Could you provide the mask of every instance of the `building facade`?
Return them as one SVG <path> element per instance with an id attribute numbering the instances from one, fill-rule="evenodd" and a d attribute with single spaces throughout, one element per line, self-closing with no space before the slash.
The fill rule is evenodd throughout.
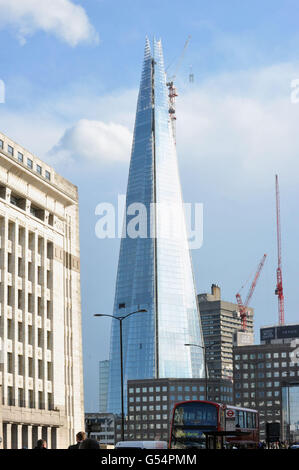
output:
<path id="1" fill-rule="evenodd" d="M 104 360 L 99 362 L 99 412 L 102 413 L 106 413 L 107 411 L 108 392 L 109 370 L 109 362 L 108 360 Z"/>
<path id="2" fill-rule="evenodd" d="M 128 382 L 128 413 L 126 427 L 126 438 L 129 440 L 169 440 L 171 419 L 173 407 L 176 402 L 192 400 L 206 400 L 206 383 L 205 379 L 177 379 L 173 378 L 169 379 L 144 380 L 133 380 Z M 208 400 L 225 404 L 233 404 L 233 390 L 232 381 L 227 379 L 213 380 L 215 379 L 208 379 Z M 121 439 L 120 428 L 118 428 L 116 437 L 118 441 Z"/>
<path id="3" fill-rule="evenodd" d="M 49 166 L 4 135 L 0 134 L 0 328 L 0 345 L 1 357 L 0 379 L 1 393 L 0 416 L 0 433 L 3 448 L 35 447 L 37 439 L 42 437 L 47 440 L 49 448 L 63 448 L 74 442 L 76 432 L 84 428 L 81 320 L 79 227 L 77 188 L 59 175 Z"/>
<path id="4" fill-rule="evenodd" d="M 109 413 L 85 413 L 85 430 L 88 436 L 89 437 L 98 441 L 102 447 L 107 446 L 114 446 L 116 442 L 116 428 L 118 420 L 117 416 Z"/>
<path id="5" fill-rule="evenodd" d="M 291 443 L 299 442 L 299 376 L 296 381 L 284 382 L 282 385 L 282 427 L 281 432 L 282 436 L 282 440 Z"/>
<path id="6" fill-rule="evenodd" d="M 278 339 L 274 337 L 272 342 L 266 331 L 269 327 L 261 329 L 261 338 L 267 338 L 265 344 L 234 347 L 234 405 L 258 409 L 260 418 L 260 436 L 262 440 L 266 440 L 266 423 L 279 422 L 281 427 L 281 438 L 283 437 L 282 400 L 283 390 L 284 384 L 291 382 L 298 381 L 299 377 L 299 372 L 298 339 L 288 336 L 283 331 L 287 328 L 284 326 L 274 328 L 283 329 L 279 334 L 283 335 L 283 338 Z M 293 329 L 289 335 L 294 335 Z"/>
<path id="7" fill-rule="evenodd" d="M 161 41 L 153 40 L 153 53 L 147 39 L 137 109 L 126 199 L 126 209 L 124 231 L 120 249 L 114 308 L 114 316 L 121 317 L 142 308 L 147 311 L 130 316 L 123 323 L 124 382 L 134 379 L 150 379 L 166 377 L 204 377 L 203 350 L 198 347 L 185 347 L 186 342 L 202 346 L 201 328 L 193 277 L 191 258 L 189 250 L 174 137 L 169 111 L 169 101 L 163 57 Z M 112 321 L 110 356 L 108 412 L 119 413 L 121 409 L 120 396 L 120 356 L 119 321 Z"/>
<path id="8" fill-rule="evenodd" d="M 239 338 L 237 342 L 241 342 L 241 339 L 245 339 L 244 344 L 253 344 L 253 324 L 254 310 L 248 307 L 247 328 L 246 333 L 239 334 L 242 325 L 237 304 L 225 301 L 221 299 L 221 291 L 219 286 L 213 284 L 211 287 L 211 293 L 198 294 L 198 299 L 204 342 L 206 349 L 206 355 L 209 377 L 214 378 L 232 378 L 233 374 L 233 346 L 236 334 Z"/>

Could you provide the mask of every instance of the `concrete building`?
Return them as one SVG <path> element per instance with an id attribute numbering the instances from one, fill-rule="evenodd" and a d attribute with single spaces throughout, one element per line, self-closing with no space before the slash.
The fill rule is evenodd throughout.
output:
<path id="1" fill-rule="evenodd" d="M 253 344 L 254 340 L 253 335 L 253 322 L 254 310 L 248 307 L 247 330 L 245 334 L 240 332 L 241 328 L 241 321 L 239 313 L 238 305 L 221 299 L 221 291 L 219 286 L 213 284 L 211 287 L 211 293 L 198 294 L 198 299 L 202 329 L 206 351 L 207 364 L 210 378 L 232 378 L 233 374 L 233 348 L 234 338 L 237 334 L 239 344 Z"/>
<path id="2" fill-rule="evenodd" d="M 205 400 L 205 394 L 206 386 L 205 379 L 196 378 L 194 379 L 172 379 L 162 379 L 128 380 L 128 412 L 127 423 L 125 431 L 125 438 L 131 440 L 164 440 L 168 441 L 170 430 L 170 423 L 173 407 L 176 402 L 188 400 Z M 215 379 L 208 379 L 208 399 L 212 401 L 228 404 L 233 404 L 233 389 L 232 382 L 227 379 L 213 380 Z M 120 426 L 118 426 L 116 438 L 118 442 L 121 439 Z"/>
<path id="3" fill-rule="evenodd" d="M 266 422 L 280 422 L 282 432 L 283 427 L 282 412 L 282 390 L 287 384 L 299 380 L 299 374 L 298 337 L 293 337 L 299 331 L 295 324 L 283 326 L 267 327 L 261 329 L 261 338 L 265 344 L 256 345 L 238 346 L 234 347 L 234 399 L 235 405 L 257 409 L 260 416 L 260 436 L 264 441 L 266 437 Z M 283 438 L 283 431 L 280 436 Z"/>
<path id="4" fill-rule="evenodd" d="M 36 446 L 36 440 L 42 437 L 47 440 L 49 448 L 64 448 L 74 442 L 76 433 L 84 428 L 81 322 L 79 229 L 77 188 L 59 175 L 49 166 L 0 132 L 0 342 L 1 360 L 0 377 L 1 391 L 0 414 L 0 433 L 3 449 L 29 447 Z"/>

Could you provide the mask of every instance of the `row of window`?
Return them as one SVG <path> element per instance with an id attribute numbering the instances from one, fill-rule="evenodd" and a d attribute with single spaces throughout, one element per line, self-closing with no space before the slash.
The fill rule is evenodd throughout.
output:
<path id="1" fill-rule="evenodd" d="M 234 366 L 236 370 L 245 369 L 243 370 L 252 369 L 250 370 L 256 369 L 256 367 L 259 369 L 264 369 L 264 368 L 268 369 L 277 368 L 284 368 L 292 365 L 294 363 L 282 362 L 269 362 L 263 363 L 265 362 L 260 362 L 256 364 L 240 363 L 235 363 Z"/>
<path id="2" fill-rule="evenodd" d="M 259 381 L 256 383 L 254 382 L 250 383 L 250 384 L 247 382 L 241 383 L 237 382 L 235 385 L 236 390 L 237 389 L 244 388 L 249 388 L 249 384 L 252 389 L 256 387 L 256 386 L 259 388 L 263 388 L 268 387 L 266 388 L 271 388 L 276 387 L 274 388 L 280 387 L 280 382 L 278 381 L 273 381 L 275 382 L 270 381 L 262 382 L 264 381 Z"/>
<path id="3" fill-rule="evenodd" d="M 157 386 L 155 387 L 145 387 L 139 388 L 141 387 L 134 388 L 130 387 L 129 390 L 129 394 L 151 393 L 156 392 L 160 393 L 161 392 L 165 392 L 169 391 L 167 386 Z M 202 392 L 206 389 L 204 385 L 191 385 L 193 386 L 185 385 L 186 386 L 178 385 L 172 385 L 168 388 L 172 392 L 181 392 L 183 391 L 188 392 L 193 391 L 191 392 L 195 392 L 199 391 Z M 221 386 L 220 389 L 221 392 L 232 392 L 232 388 L 231 387 Z M 215 387 L 214 389 L 217 393 L 219 391 L 219 387 Z M 210 391 L 214 390 L 212 389 L 214 388 L 210 387 Z"/>
<path id="4" fill-rule="evenodd" d="M 240 399 L 241 397 L 245 398 L 249 398 L 249 394 L 250 396 L 250 398 L 256 398 L 256 394 L 258 398 L 262 398 L 267 397 L 267 398 L 272 397 L 280 397 L 280 391 L 266 391 L 268 392 L 263 391 L 259 391 L 256 393 L 257 392 L 253 392 L 247 393 L 249 392 L 242 392 L 244 393 L 237 392 L 235 395 L 236 399 Z"/>
<path id="5" fill-rule="evenodd" d="M 53 362 L 46 362 L 39 360 L 35 363 L 34 359 L 29 357 L 28 360 L 28 368 L 27 372 L 29 377 L 34 378 L 35 367 L 39 379 L 44 379 L 44 373 L 47 372 L 47 380 L 52 382 L 53 378 Z M 23 355 L 18 355 L 17 367 L 16 371 L 18 376 L 24 376 L 25 372 L 25 359 Z M 7 372 L 12 375 L 14 372 L 13 356 L 12 353 L 7 353 Z"/>
<path id="6" fill-rule="evenodd" d="M 11 156 L 15 156 L 15 152 L 14 147 L 8 144 L 7 147 L 7 153 Z M 20 163 L 24 163 L 24 155 L 20 152 L 18 150 L 17 154 L 17 158 Z M 43 171 L 42 167 L 38 164 L 37 163 L 35 169 L 38 174 L 42 176 L 43 175 Z M 27 167 L 32 170 L 33 170 L 33 160 L 27 157 Z M 51 175 L 49 171 L 45 169 L 45 178 L 50 181 L 51 179 Z M 3 140 L 0 139 L 0 149 L 4 149 L 4 144 Z"/>
<path id="7" fill-rule="evenodd" d="M 164 420 L 164 421 L 169 419 L 169 418 L 168 414 L 153 414 L 149 415 L 130 415 L 129 417 L 129 421 L 151 421 L 158 420 L 156 421 Z"/>
<path id="8" fill-rule="evenodd" d="M 256 353 L 248 354 L 244 354 L 240 355 L 240 354 L 235 355 L 235 360 L 237 361 L 243 359 L 241 360 L 245 360 L 252 359 L 250 360 L 259 359 L 263 359 L 280 358 L 278 357 L 284 358 L 288 357 L 288 356 L 287 352 L 283 352 L 279 353 L 279 352 L 272 353 L 268 352 L 270 353 L 260 353 L 254 354 Z"/>
<path id="9" fill-rule="evenodd" d="M 166 411 L 168 410 L 168 406 L 166 405 L 152 405 L 146 406 L 148 405 L 143 405 L 142 407 L 137 405 L 138 406 L 130 406 L 129 409 L 130 412 L 150 411 Z"/>
<path id="10" fill-rule="evenodd" d="M 141 396 L 143 397 L 138 396 L 134 398 L 135 397 L 130 397 L 129 400 L 130 403 L 136 402 L 138 403 L 142 401 L 142 402 L 148 402 L 161 401 L 162 398 L 162 401 L 167 401 L 168 399 L 169 398 L 165 395 L 161 397 L 160 395 L 158 396 Z M 142 397 L 142 400 L 141 399 Z"/>
<path id="11" fill-rule="evenodd" d="M 260 407 L 268 407 L 279 406 L 280 404 L 280 400 L 277 400 L 273 401 L 267 401 L 253 402 L 255 401 L 249 402 L 237 402 L 236 401 L 235 406 L 240 407 L 249 407 L 253 408 Z"/>
<path id="12" fill-rule="evenodd" d="M 141 430 L 141 429 L 145 430 L 150 429 L 150 430 L 159 429 L 168 429 L 168 424 L 162 423 L 161 425 L 160 423 L 150 424 L 143 423 L 142 425 L 132 425 L 134 424 L 129 425 L 129 430 Z"/>

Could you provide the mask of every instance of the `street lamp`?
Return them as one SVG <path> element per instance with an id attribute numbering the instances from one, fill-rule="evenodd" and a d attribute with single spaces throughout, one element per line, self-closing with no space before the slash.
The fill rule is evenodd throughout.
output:
<path id="1" fill-rule="evenodd" d="M 114 319 L 119 321 L 120 327 L 120 355 L 121 375 L 121 440 L 124 441 L 124 396 L 123 375 L 123 349 L 122 328 L 122 322 L 127 318 L 133 315 L 134 314 L 147 312 L 147 310 L 145 309 L 139 309 L 139 310 L 129 313 L 126 315 L 121 317 L 117 317 L 112 315 L 106 314 L 94 314 L 95 317 L 110 317 Z"/>
<path id="2" fill-rule="evenodd" d="M 197 344 L 190 344 L 188 343 L 184 345 L 189 347 L 194 346 L 192 347 L 197 347 L 201 348 L 204 352 L 204 358 L 205 376 L 205 397 L 207 401 L 208 399 L 208 373 L 206 355 L 206 349 L 214 345 L 204 346 Z"/>

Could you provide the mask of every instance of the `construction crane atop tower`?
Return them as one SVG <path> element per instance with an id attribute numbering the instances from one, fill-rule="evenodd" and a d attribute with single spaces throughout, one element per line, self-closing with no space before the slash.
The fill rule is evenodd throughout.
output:
<path id="1" fill-rule="evenodd" d="M 278 261 L 278 265 L 276 273 L 277 275 L 277 283 L 275 293 L 278 297 L 278 305 L 279 325 L 284 325 L 285 316 L 284 311 L 284 296 L 283 292 L 282 271 L 282 266 L 281 243 L 281 234 L 280 211 L 280 196 L 278 178 L 277 174 L 275 178 L 276 184 L 276 212 L 277 234 L 277 243 Z"/>
<path id="2" fill-rule="evenodd" d="M 264 254 L 262 259 L 259 264 L 255 275 L 248 293 L 244 304 L 241 297 L 240 291 L 236 294 L 237 304 L 238 302 L 240 316 L 242 323 L 242 331 L 246 331 L 247 325 L 247 310 L 249 303 L 254 291 L 259 277 L 267 256 L 267 254 Z"/>
<path id="3" fill-rule="evenodd" d="M 175 87 L 174 82 L 176 78 L 177 73 L 180 67 L 186 51 L 188 45 L 191 38 L 189 35 L 184 45 L 183 51 L 182 52 L 178 59 L 176 67 L 173 75 L 167 79 L 167 83 L 166 84 L 168 88 L 169 92 L 169 113 L 173 131 L 174 141 L 176 144 L 176 127 L 175 123 L 176 119 L 176 113 L 175 102 L 176 98 L 178 95 L 176 85 Z M 167 70 L 170 67 L 167 67 L 166 72 Z"/>

